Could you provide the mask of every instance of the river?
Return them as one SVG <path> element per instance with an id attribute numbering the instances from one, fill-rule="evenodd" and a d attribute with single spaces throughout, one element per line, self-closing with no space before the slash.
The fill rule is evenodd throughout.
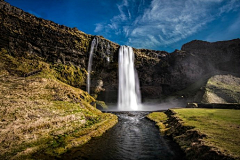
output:
<path id="1" fill-rule="evenodd" d="M 61 159 L 76 160 L 153 160 L 157 159 L 166 160 L 180 160 L 185 159 L 183 153 L 180 149 L 178 145 L 174 143 L 171 139 L 160 135 L 159 130 L 156 126 L 155 123 L 146 118 L 146 116 L 149 112 L 133 112 L 112 112 L 117 115 L 120 121 L 112 128 L 105 133 L 100 137 L 94 138 L 84 145 L 82 147 L 76 148 L 66 153 Z"/>

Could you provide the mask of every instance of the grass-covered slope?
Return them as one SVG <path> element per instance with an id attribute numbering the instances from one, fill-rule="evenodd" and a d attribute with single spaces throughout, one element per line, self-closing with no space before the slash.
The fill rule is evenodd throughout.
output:
<path id="1" fill-rule="evenodd" d="M 59 156 L 63 153 L 72 148 L 83 144 L 95 136 L 99 136 L 114 125 L 117 121 L 117 117 L 111 114 L 103 113 L 95 108 L 95 99 L 80 89 L 69 85 L 60 81 L 66 74 L 61 75 L 62 72 L 55 69 L 54 65 L 46 63 L 37 58 L 15 57 L 9 56 L 3 48 L 0 53 L 0 159 L 25 159 L 34 156 L 40 157 L 44 154 L 47 157 L 52 157 Z M 81 77 L 75 80 L 81 81 Z M 63 66 L 67 68 L 72 66 Z"/>
<path id="2" fill-rule="evenodd" d="M 166 116 L 163 112 L 151 113 L 148 117 L 155 121 L 162 131 L 173 136 L 176 141 L 186 153 L 189 159 L 204 159 L 208 158 L 211 159 L 215 157 L 215 159 L 218 158 L 224 159 L 225 158 L 240 159 L 240 138 L 240 110 L 218 109 L 172 109 L 167 112 L 166 113 L 168 117 L 166 121 Z"/>
<path id="3" fill-rule="evenodd" d="M 213 146 L 220 150 L 221 152 L 232 155 L 235 157 L 239 157 L 240 158 L 240 123 L 240 110 L 217 109 L 173 109 L 177 114 L 177 115 L 183 122 L 185 126 L 193 126 L 195 130 L 197 130 L 202 133 L 206 135 L 206 138 L 204 139 L 204 143 L 210 146 Z"/>
<path id="4" fill-rule="evenodd" d="M 205 92 L 203 96 L 202 102 L 205 103 L 240 103 L 240 78 L 230 75 L 217 75 L 212 77 L 208 80 L 208 81 L 205 88 Z"/>

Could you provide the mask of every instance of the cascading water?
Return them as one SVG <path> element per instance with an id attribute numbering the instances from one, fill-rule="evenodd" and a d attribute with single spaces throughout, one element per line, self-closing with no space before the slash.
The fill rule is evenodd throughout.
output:
<path id="1" fill-rule="evenodd" d="M 118 101 L 118 109 L 126 111 L 127 110 L 138 110 L 141 104 L 141 99 L 139 83 L 137 72 L 134 66 L 134 53 L 132 47 L 126 46 L 121 46 L 119 50 L 119 63 L 118 61 L 119 69 L 119 82 Z"/>
<path id="2" fill-rule="evenodd" d="M 91 45 L 89 57 L 88 67 L 87 82 L 87 91 L 90 95 L 90 91 L 91 81 L 90 83 L 91 76 L 92 64 L 93 54 L 95 46 L 97 46 L 97 38 L 94 38 L 91 43 Z"/>

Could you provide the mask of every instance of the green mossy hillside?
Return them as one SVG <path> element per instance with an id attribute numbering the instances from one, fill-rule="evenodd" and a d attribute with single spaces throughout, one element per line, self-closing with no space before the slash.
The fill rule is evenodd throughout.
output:
<path id="1" fill-rule="evenodd" d="M 76 67 L 72 65 L 55 64 L 51 67 L 56 71 L 55 76 L 55 77 L 61 81 L 72 86 L 80 88 L 81 86 L 86 85 L 87 70 L 86 72 L 85 68 L 81 69 L 83 68 Z"/>
<path id="2" fill-rule="evenodd" d="M 67 79 L 68 83 L 73 82 L 71 75 L 76 75 L 75 70 L 79 70 L 70 66 L 66 66 L 56 67 L 58 64 L 51 64 L 44 62 L 38 57 L 14 57 L 8 54 L 6 50 L 2 49 L 0 53 L 0 127 L 0 159 L 37 159 L 54 159 L 74 147 L 80 146 L 88 141 L 93 137 L 102 135 L 105 131 L 113 126 L 117 123 L 117 116 L 107 113 L 103 113 L 96 109 L 96 100 L 86 92 L 78 88 L 72 87 L 59 78 L 70 76 L 71 78 Z M 58 70 L 60 68 L 63 70 Z"/>
<path id="3" fill-rule="evenodd" d="M 32 55 L 28 53 L 26 53 L 21 57 L 15 57 L 8 54 L 6 49 L 2 48 L 0 52 L 0 69 L 1 69 L 0 73 L 3 72 L 13 75 L 21 77 L 27 77 L 33 75 L 37 73 L 42 77 L 57 79 L 65 83 L 78 88 L 85 86 L 86 86 L 86 82 L 87 72 L 84 68 L 77 67 L 70 64 L 69 65 L 65 65 L 60 63 L 53 64 L 49 63 L 46 63 L 44 59 L 36 55 Z"/>

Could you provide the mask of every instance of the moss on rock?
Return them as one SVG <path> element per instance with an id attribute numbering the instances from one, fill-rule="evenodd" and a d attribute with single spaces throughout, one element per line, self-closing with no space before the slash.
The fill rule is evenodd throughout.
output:
<path id="1" fill-rule="evenodd" d="M 202 103 L 240 103 L 240 78 L 232 75 L 218 75 L 211 77 L 208 81 L 205 88 L 205 92 L 203 96 Z"/>

